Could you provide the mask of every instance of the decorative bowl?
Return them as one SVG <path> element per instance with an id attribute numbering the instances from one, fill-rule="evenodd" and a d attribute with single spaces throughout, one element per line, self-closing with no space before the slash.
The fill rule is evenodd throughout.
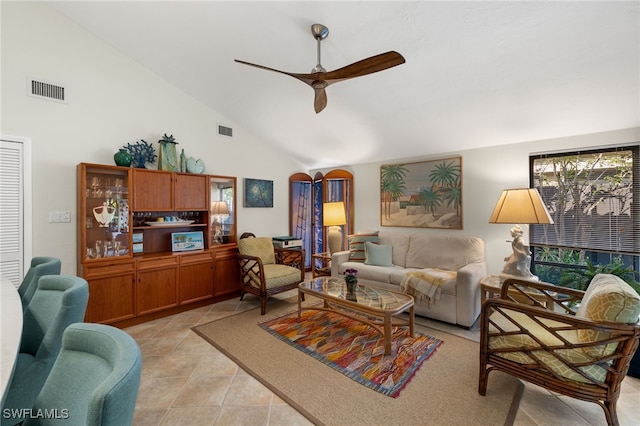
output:
<path id="1" fill-rule="evenodd" d="M 189 157 L 189 158 L 186 163 L 186 168 L 189 173 L 199 174 L 203 173 L 205 166 L 204 162 L 200 159 L 196 160 L 192 157 Z"/>

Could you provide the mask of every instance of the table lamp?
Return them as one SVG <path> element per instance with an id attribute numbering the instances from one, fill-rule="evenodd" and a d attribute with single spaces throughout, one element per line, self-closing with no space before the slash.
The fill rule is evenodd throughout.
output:
<path id="1" fill-rule="evenodd" d="M 210 212 L 213 218 L 212 226 L 213 234 L 213 242 L 217 244 L 223 243 L 222 217 L 230 214 L 228 207 L 226 202 L 222 201 L 212 201 Z"/>
<path id="2" fill-rule="evenodd" d="M 341 226 L 346 224 L 345 206 L 343 202 L 331 202 L 327 203 L 323 203 L 323 225 L 329 227 L 328 234 L 328 245 L 330 254 L 340 251 L 342 248 L 343 235 Z"/>
<path id="3" fill-rule="evenodd" d="M 488 223 L 509 224 L 516 224 L 511 230 L 513 253 L 505 257 L 505 265 L 501 273 L 533 279 L 538 279 L 530 271 L 531 254 L 529 249 L 528 232 L 526 242 L 523 236 L 524 232 L 520 224 L 527 226 L 531 224 L 553 224 L 553 221 L 537 189 L 533 188 L 505 189 L 498 201 Z"/>

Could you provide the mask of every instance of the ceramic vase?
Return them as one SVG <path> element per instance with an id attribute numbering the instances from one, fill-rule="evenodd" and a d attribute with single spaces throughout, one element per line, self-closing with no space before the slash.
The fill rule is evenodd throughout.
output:
<path id="1" fill-rule="evenodd" d="M 180 172 L 187 172 L 187 161 L 186 157 L 184 153 L 184 149 L 181 150 L 180 159 Z"/>
<path id="2" fill-rule="evenodd" d="M 159 143 L 160 147 L 159 151 L 158 170 L 176 171 L 180 171 L 180 161 L 176 151 L 176 143 L 174 142 L 160 140 Z"/>
<path id="3" fill-rule="evenodd" d="M 114 159 L 116 166 L 130 167 L 132 163 L 132 156 L 126 149 L 122 148 L 119 151 L 114 154 Z"/>

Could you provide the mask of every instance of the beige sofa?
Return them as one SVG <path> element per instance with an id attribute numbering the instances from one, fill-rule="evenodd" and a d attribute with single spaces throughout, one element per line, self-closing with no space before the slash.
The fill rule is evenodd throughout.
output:
<path id="1" fill-rule="evenodd" d="M 474 324 L 480 313 L 481 301 L 479 281 L 487 274 L 487 266 L 485 258 L 485 245 L 483 240 L 476 237 L 420 232 L 379 231 L 376 249 L 391 251 L 391 263 L 370 258 L 365 264 L 358 244 L 361 240 L 358 235 L 350 236 L 350 251 L 335 252 L 332 257 L 331 276 L 342 277 L 346 269 L 356 269 L 359 283 L 368 284 L 400 292 L 401 281 L 409 271 L 424 271 L 433 268 L 454 272 L 453 277 L 440 284 L 441 294 L 439 300 L 430 306 L 416 303 L 415 314 L 469 328 Z M 368 237 L 375 242 L 376 237 Z"/>

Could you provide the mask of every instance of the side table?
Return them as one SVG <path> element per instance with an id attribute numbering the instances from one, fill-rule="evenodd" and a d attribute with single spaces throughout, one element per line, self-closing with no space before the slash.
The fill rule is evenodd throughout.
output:
<path id="1" fill-rule="evenodd" d="M 328 252 L 322 252 L 320 253 L 312 254 L 312 262 L 311 260 L 312 268 L 312 277 L 315 278 L 321 276 L 331 276 L 331 254 Z M 316 265 L 319 264 L 319 266 Z"/>
<path id="2" fill-rule="evenodd" d="M 480 280 L 481 296 L 481 305 L 489 298 L 495 298 L 500 296 L 502 289 L 502 285 L 506 279 L 513 278 L 528 281 L 532 281 L 527 279 L 522 277 L 503 275 L 494 274 L 486 276 Z M 549 300 L 544 294 L 538 293 L 530 292 L 526 293 L 541 303 L 544 303 L 549 309 L 553 309 L 553 299 Z M 513 296 L 517 299 L 518 295 Z M 539 281 L 534 281 L 532 282 L 541 282 Z M 520 298 L 524 299 L 526 298 L 522 297 Z"/>

